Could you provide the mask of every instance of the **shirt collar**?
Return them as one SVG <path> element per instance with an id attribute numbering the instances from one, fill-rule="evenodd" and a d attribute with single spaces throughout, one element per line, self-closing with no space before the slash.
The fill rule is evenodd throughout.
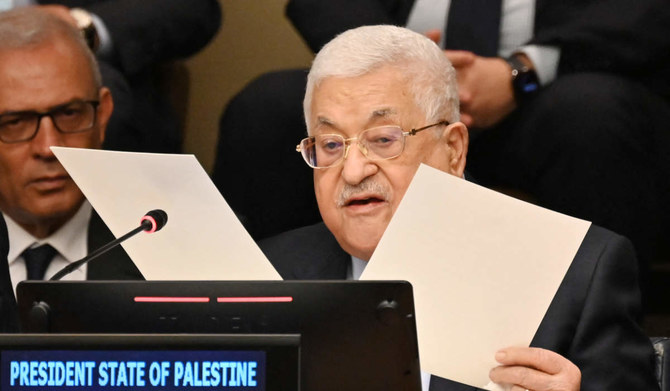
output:
<path id="1" fill-rule="evenodd" d="M 347 275 L 347 280 L 359 280 L 368 262 L 353 256 L 351 256 L 351 263 Z"/>
<path id="2" fill-rule="evenodd" d="M 88 224 L 92 212 L 92 208 L 89 202 L 85 200 L 83 204 L 71 219 L 66 222 L 63 226 L 47 238 L 41 239 L 36 238 L 25 230 L 10 217 L 3 213 L 7 225 L 8 237 L 10 245 L 8 256 L 9 265 L 19 258 L 24 250 L 30 247 L 47 243 L 56 249 L 61 256 L 69 262 L 73 262 L 85 256 L 87 251 Z"/>

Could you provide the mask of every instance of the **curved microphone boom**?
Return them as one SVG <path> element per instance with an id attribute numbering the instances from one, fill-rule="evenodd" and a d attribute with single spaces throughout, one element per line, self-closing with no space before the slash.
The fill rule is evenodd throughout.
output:
<path id="1" fill-rule="evenodd" d="M 140 226 L 134 229 L 123 236 L 110 242 L 96 250 L 92 253 L 79 260 L 68 265 L 59 271 L 52 277 L 50 279 L 51 281 L 58 280 L 77 269 L 83 265 L 113 248 L 129 238 L 140 232 L 144 231 L 148 233 L 152 233 L 160 230 L 167 223 L 168 217 L 166 212 L 160 209 L 156 209 L 148 212 L 140 219 Z"/>

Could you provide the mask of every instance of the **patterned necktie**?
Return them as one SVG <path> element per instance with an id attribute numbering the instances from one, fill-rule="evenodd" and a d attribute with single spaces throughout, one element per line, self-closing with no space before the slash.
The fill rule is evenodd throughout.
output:
<path id="1" fill-rule="evenodd" d="M 451 0 L 448 18 L 445 45 L 446 49 L 455 49 L 471 51 L 478 55 L 488 57 L 497 56 L 500 34 L 500 25 L 502 0 Z"/>
<path id="2" fill-rule="evenodd" d="M 26 265 L 27 275 L 27 280 L 42 280 L 44 276 L 49 264 L 57 253 L 57 251 L 50 245 L 46 244 L 38 247 L 26 249 L 22 254 Z"/>

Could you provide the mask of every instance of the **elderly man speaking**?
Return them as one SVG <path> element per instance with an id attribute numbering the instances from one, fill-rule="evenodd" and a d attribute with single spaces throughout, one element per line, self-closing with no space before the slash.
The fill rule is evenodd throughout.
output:
<path id="1" fill-rule="evenodd" d="M 365 267 L 420 164 L 424 163 L 458 177 L 463 177 L 468 145 L 467 129 L 459 120 L 459 107 L 454 69 L 437 46 L 427 38 L 403 28 L 388 26 L 367 26 L 347 31 L 325 45 L 316 57 L 308 77 L 304 108 L 309 137 L 301 141 L 298 148 L 307 164 L 314 169 L 315 192 L 323 223 L 291 231 L 261 242 L 261 248 L 285 279 L 357 279 Z M 512 386 L 511 390 L 658 390 L 653 374 L 653 352 L 650 344 L 635 322 L 640 310 L 635 258 L 629 240 L 593 225 L 586 236 L 530 347 L 501 347 L 494 358 L 501 364 L 490 372 L 491 381 Z M 424 376 L 423 388 L 430 391 L 471 389 L 460 384 L 433 376 Z"/>

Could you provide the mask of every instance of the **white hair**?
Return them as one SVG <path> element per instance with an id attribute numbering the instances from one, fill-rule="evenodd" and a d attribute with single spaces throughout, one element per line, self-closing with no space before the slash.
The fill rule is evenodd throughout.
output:
<path id="1" fill-rule="evenodd" d="M 52 41 L 56 39 L 62 39 L 67 42 L 84 56 L 88 64 L 97 88 L 102 87 L 102 80 L 98 64 L 96 59 L 79 30 L 59 18 L 44 11 L 30 7 L 22 7 L 0 13 L 0 51 L 21 49 L 35 47 Z"/>
<path id="2" fill-rule="evenodd" d="M 440 48 L 428 38 L 405 28 L 387 25 L 360 27 L 343 32 L 324 46 L 315 57 L 308 76 L 303 108 L 308 131 L 310 132 L 310 114 L 313 92 L 324 79 L 331 77 L 355 77 L 364 75 L 386 66 L 396 67 L 406 79 L 406 84 L 415 103 L 424 113 L 427 121 L 447 120 L 453 123 L 459 120 L 459 102 L 454 68 Z"/>

